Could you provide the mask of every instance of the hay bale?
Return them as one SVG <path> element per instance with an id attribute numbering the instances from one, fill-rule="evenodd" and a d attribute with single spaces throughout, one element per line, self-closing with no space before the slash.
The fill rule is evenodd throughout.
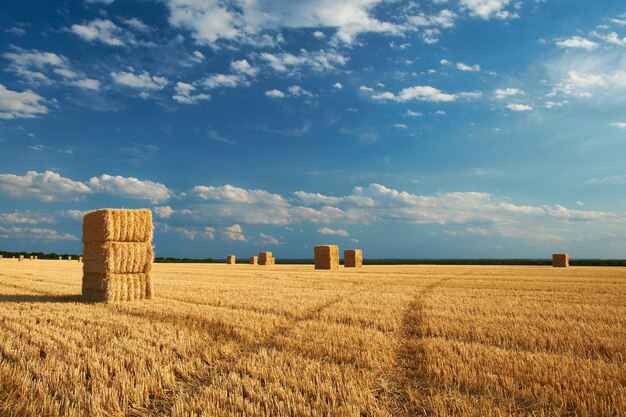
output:
<path id="1" fill-rule="evenodd" d="M 272 252 L 259 252 L 258 259 L 258 264 L 261 265 L 269 266 L 274 265 L 274 259 L 272 255 Z"/>
<path id="2" fill-rule="evenodd" d="M 29 260 L 34 260 L 34 256 L 30 255 L 29 258 Z"/>
<path id="3" fill-rule="evenodd" d="M 552 263 L 553 267 L 556 267 L 565 268 L 569 267 L 569 255 L 564 253 L 558 253 L 556 254 L 552 254 Z"/>
<path id="4" fill-rule="evenodd" d="M 152 215 L 149 209 L 130 210 L 124 209 L 102 209 L 85 214 L 83 221 L 83 242 L 105 242 L 109 241 L 120 242 L 151 242 L 153 237 L 153 230 Z"/>
<path id="5" fill-rule="evenodd" d="M 70 255 L 69 254 L 67 260 L 70 261 L 72 260 L 72 256 Z"/>
<path id="6" fill-rule="evenodd" d="M 59 255 L 58 260 L 62 260 L 62 256 L 60 256 Z"/>
<path id="7" fill-rule="evenodd" d="M 339 268 L 339 249 L 337 245 L 318 245 L 314 247 L 314 259 L 315 269 L 321 269 L 334 270 Z"/>
<path id="8" fill-rule="evenodd" d="M 78 258 L 78 262 L 81 263 L 83 262 L 83 256 L 81 256 Z"/>
<path id="9" fill-rule="evenodd" d="M 344 267 L 361 268 L 363 265 L 362 250 L 358 249 L 349 249 L 344 251 Z"/>
<path id="10" fill-rule="evenodd" d="M 226 263 L 230 265 L 234 265 L 236 262 L 236 256 L 234 255 L 228 255 L 226 259 Z"/>
<path id="11" fill-rule="evenodd" d="M 258 265 L 258 257 L 256 256 L 251 256 L 249 259 L 249 263 L 252 265 Z"/>
<path id="12" fill-rule="evenodd" d="M 35 260 L 38 260 L 38 256 L 36 254 L 34 257 Z"/>
<path id="13" fill-rule="evenodd" d="M 153 228 L 151 212 L 146 209 L 137 210 L 103 209 L 85 215 L 83 225 L 83 255 L 78 260 L 83 262 L 83 295 L 88 299 L 107 302 L 140 300 L 153 298 L 151 271 L 154 255 L 152 244 Z"/>

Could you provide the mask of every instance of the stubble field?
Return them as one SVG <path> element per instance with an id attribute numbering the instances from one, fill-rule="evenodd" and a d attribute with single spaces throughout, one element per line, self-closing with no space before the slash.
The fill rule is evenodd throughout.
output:
<path id="1" fill-rule="evenodd" d="M 80 296 L 82 265 L 74 261 L 20 261 L 0 259 L 0 415 L 67 416 L 398 416 L 426 415 L 451 416 L 626 416 L 626 268 L 578 267 L 574 268 L 479 266 L 366 266 L 362 270 L 314 271 L 312 266 L 262 266 L 212 264 L 155 264 L 154 273 L 156 299 L 147 302 L 106 304 L 83 303 Z"/>

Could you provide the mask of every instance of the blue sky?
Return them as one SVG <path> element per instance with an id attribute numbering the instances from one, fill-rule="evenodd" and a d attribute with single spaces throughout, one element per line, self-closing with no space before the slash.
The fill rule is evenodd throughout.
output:
<path id="1" fill-rule="evenodd" d="M 154 210 L 156 256 L 222 257 L 232 252 L 243 258 L 264 249 L 284 258 L 310 257 L 314 244 L 331 243 L 363 249 L 367 258 L 547 257 L 554 251 L 568 251 L 574 257 L 626 257 L 626 8 L 623 1 L 447 0 L 424 2 L 365 0 L 309 0 L 297 2 L 266 0 L 95 0 L 52 2 L 22 0 L 1 2 L 0 9 L 0 250 L 79 251 L 83 212 L 103 207 L 150 207 Z"/>

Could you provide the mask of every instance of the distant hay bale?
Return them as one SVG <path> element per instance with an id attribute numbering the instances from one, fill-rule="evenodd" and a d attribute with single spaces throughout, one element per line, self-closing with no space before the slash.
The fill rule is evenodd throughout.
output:
<path id="1" fill-rule="evenodd" d="M 252 265 L 258 265 L 258 257 L 256 256 L 251 256 L 249 259 L 249 263 Z"/>
<path id="2" fill-rule="evenodd" d="M 30 255 L 29 258 L 29 260 L 34 260 L 34 256 L 32 255 Z"/>
<path id="3" fill-rule="evenodd" d="M 226 259 L 226 263 L 230 265 L 234 265 L 236 262 L 236 256 L 234 255 L 228 255 Z"/>
<path id="4" fill-rule="evenodd" d="M 151 274 L 154 252 L 151 243 L 153 228 L 151 211 L 147 209 L 134 210 L 116 209 L 103 209 L 85 214 L 83 222 L 83 255 L 78 260 L 83 262 L 83 295 L 91 300 L 110 302 L 149 299 L 154 295 Z"/>
<path id="5" fill-rule="evenodd" d="M 70 261 L 72 260 L 72 256 L 70 255 L 69 254 L 67 260 Z"/>
<path id="6" fill-rule="evenodd" d="M 3 259 L 3 255 L 1 253 L 0 255 L 0 259 Z"/>
<path id="7" fill-rule="evenodd" d="M 60 256 L 59 255 L 58 260 L 62 260 L 62 256 Z"/>
<path id="8" fill-rule="evenodd" d="M 24 260 L 24 255 L 19 255 L 18 261 L 20 261 L 20 262 Z"/>
<path id="9" fill-rule="evenodd" d="M 318 245 L 314 247 L 314 259 L 315 269 L 321 269 L 334 270 L 339 268 L 339 249 L 337 245 Z"/>
<path id="10" fill-rule="evenodd" d="M 569 261 L 570 259 L 568 254 L 562 253 L 552 254 L 552 263 L 553 267 L 556 267 L 565 268 L 569 267 Z"/>
<path id="11" fill-rule="evenodd" d="M 264 265 L 269 266 L 274 265 L 275 261 L 272 255 L 272 252 L 259 252 L 258 259 L 258 264 L 260 265 Z"/>
<path id="12" fill-rule="evenodd" d="M 38 260 L 38 256 L 36 254 L 34 257 L 35 260 Z"/>
<path id="13" fill-rule="evenodd" d="M 358 249 L 349 249 L 344 251 L 344 266 L 347 267 L 362 268 L 363 265 L 362 250 Z"/>
<path id="14" fill-rule="evenodd" d="M 78 258 L 78 262 L 81 263 L 83 262 L 83 256 L 81 256 Z"/>

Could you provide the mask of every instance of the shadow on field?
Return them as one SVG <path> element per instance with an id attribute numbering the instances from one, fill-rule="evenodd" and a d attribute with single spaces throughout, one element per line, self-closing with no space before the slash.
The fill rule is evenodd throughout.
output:
<path id="1" fill-rule="evenodd" d="M 8 295 L 0 294 L 0 303 L 82 303 L 89 304 L 93 302 L 84 298 L 82 294 L 63 295 L 59 296 L 40 294 L 16 294 Z"/>

